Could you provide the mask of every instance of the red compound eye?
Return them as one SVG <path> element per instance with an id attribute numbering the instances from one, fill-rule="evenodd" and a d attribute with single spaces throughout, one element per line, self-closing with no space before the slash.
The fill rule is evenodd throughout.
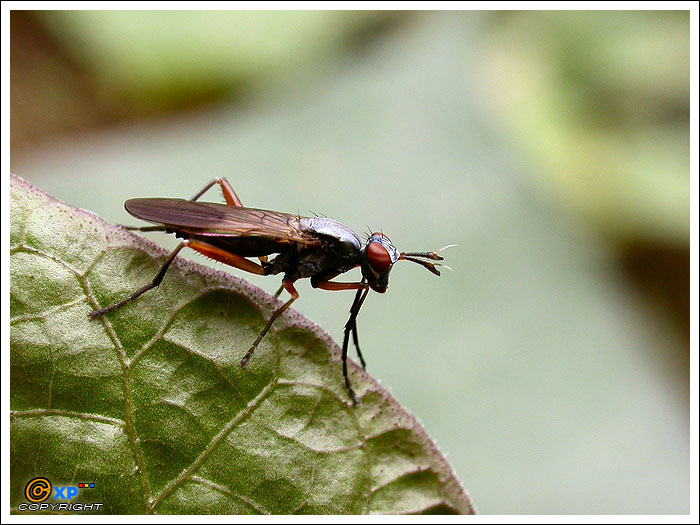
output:
<path id="1" fill-rule="evenodd" d="M 384 274 L 392 265 L 391 257 L 385 247 L 378 242 L 370 242 L 366 249 L 367 259 L 372 269 L 378 274 Z"/>

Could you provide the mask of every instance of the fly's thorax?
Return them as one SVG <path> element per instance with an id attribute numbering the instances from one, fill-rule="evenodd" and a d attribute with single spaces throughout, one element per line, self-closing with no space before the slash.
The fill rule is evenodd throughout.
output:
<path id="1" fill-rule="evenodd" d="M 360 260 L 360 264 L 363 276 L 373 290 L 380 293 L 384 293 L 388 286 L 389 274 L 393 265 L 400 259 L 400 254 L 388 237 L 381 233 L 374 232 L 370 237 L 361 252 Z"/>
<path id="2" fill-rule="evenodd" d="M 335 220 L 323 217 L 299 218 L 299 227 L 306 235 L 315 237 L 319 242 L 312 246 L 297 245 L 293 256 L 285 270 L 288 279 L 308 278 L 320 275 L 337 275 L 345 272 L 357 266 L 362 248 L 361 242 L 355 232 Z"/>
<path id="3" fill-rule="evenodd" d="M 313 217 L 311 218 L 301 218 L 299 221 L 300 226 L 307 231 L 314 233 L 322 237 L 326 237 L 330 243 L 338 245 L 340 249 L 348 254 L 359 254 L 362 248 L 360 240 L 355 232 L 341 223 L 332 219 L 324 217 Z"/>

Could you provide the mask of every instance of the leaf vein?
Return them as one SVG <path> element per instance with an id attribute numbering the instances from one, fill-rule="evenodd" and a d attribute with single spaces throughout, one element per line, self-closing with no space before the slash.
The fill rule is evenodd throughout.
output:
<path id="1" fill-rule="evenodd" d="M 193 461 L 191 466 L 185 470 L 176 478 L 169 483 L 151 503 L 148 513 L 152 513 L 158 505 L 168 495 L 192 475 L 208 457 L 218 444 L 239 424 L 250 414 L 275 387 L 275 383 L 272 383 L 264 389 L 249 403 L 247 407 L 238 414 L 216 435 L 212 439 L 209 444 L 201 454 Z"/>
<path id="2" fill-rule="evenodd" d="M 34 409 L 30 410 L 18 410 L 9 412 L 12 418 L 38 417 L 47 416 L 55 416 L 70 417 L 97 422 L 110 424 L 122 427 L 125 427 L 125 422 L 121 420 L 98 415 L 63 410 L 51 409 Z"/>

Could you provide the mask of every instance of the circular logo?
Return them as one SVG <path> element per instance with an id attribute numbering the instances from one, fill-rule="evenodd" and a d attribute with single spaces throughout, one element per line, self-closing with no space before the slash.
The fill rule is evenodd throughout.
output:
<path id="1" fill-rule="evenodd" d="M 52 485 L 48 479 L 41 477 L 37 477 L 28 482 L 25 488 L 25 496 L 28 501 L 35 503 L 42 502 L 48 498 L 51 493 Z"/>

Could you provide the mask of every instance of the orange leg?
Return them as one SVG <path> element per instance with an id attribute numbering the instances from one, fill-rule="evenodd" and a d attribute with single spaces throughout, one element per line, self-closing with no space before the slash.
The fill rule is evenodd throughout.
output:
<path id="1" fill-rule="evenodd" d="M 218 177 L 211 180 L 209 183 L 190 199 L 190 201 L 196 201 L 207 191 L 216 184 L 219 184 L 227 204 L 231 206 L 243 207 L 242 203 L 226 178 L 218 178 Z"/>
<path id="2" fill-rule="evenodd" d="M 216 184 L 219 184 L 225 199 L 228 205 L 233 206 L 242 207 L 242 203 L 233 189 L 225 178 L 214 178 L 189 200 L 192 201 L 196 201 L 207 191 Z M 164 231 L 166 230 L 164 226 L 149 226 L 141 227 L 121 226 L 128 230 L 137 231 Z M 267 261 L 266 257 L 259 259 Z"/>
<path id="3" fill-rule="evenodd" d="M 216 184 L 220 185 L 224 197 L 228 205 L 238 207 L 243 207 L 242 203 L 226 178 L 214 178 L 202 189 L 189 200 L 196 201 L 207 191 Z M 268 258 L 266 255 L 258 257 L 261 262 L 267 262 Z"/>
<path id="4" fill-rule="evenodd" d="M 208 257 L 228 265 L 254 274 L 265 275 L 265 269 L 259 264 L 249 260 L 242 256 L 232 253 L 200 240 L 185 240 L 182 244 L 187 246 Z"/>
<path id="5" fill-rule="evenodd" d="M 311 282 L 313 287 L 318 288 L 329 291 L 355 290 L 362 289 L 367 289 L 369 285 L 365 282 L 347 283 L 342 282 L 324 281 L 319 282 L 315 283 Z"/>

